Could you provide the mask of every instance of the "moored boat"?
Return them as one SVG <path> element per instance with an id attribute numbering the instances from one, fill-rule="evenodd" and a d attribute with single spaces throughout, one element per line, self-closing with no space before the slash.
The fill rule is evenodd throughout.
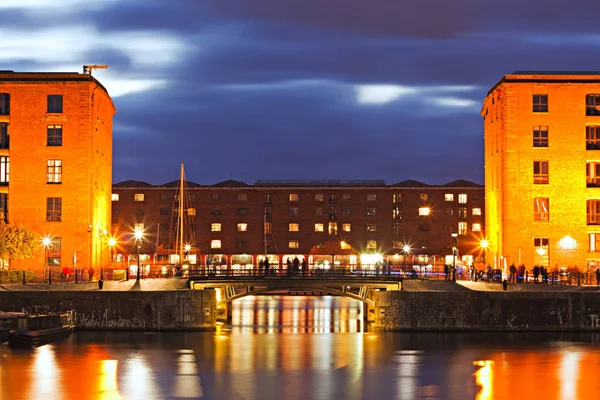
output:
<path id="1" fill-rule="evenodd" d="M 25 314 L 17 318 L 15 328 L 10 330 L 8 340 L 10 345 L 37 345 L 50 342 L 56 339 L 70 334 L 74 328 L 72 312 L 65 312 L 61 313 L 54 313 L 33 315 L 31 314 Z"/>
<path id="2" fill-rule="evenodd" d="M 0 312 L 0 344 L 1 344 L 8 340 L 10 333 L 11 329 L 16 328 L 16 322 L 18 318 L 25 315 L 24 313 L 16 312 Z"/>

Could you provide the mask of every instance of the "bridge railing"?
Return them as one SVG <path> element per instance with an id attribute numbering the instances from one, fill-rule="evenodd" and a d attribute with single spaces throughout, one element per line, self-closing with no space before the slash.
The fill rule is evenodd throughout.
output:
<path id="1" fill-rule="evenodd" d="M 357 269 L 340 268 L 318 269 L 299 270 L 275 268 L 270 268 L 267 270 L 263 268 L 227 269 L 223 269 L 204 267 L 205 268 L 190 269 L 184 274 L 191 278 L 199 279 L 200 278 L 249 278 L 254 277 L 258 278 L 279 277 L 343 277 L 350 278 L 354 277 L 361 278 L 401 278 L 405 277 L 404 273 L 398 270 L 388 269 L 384 272 L 383 270 Z"/>

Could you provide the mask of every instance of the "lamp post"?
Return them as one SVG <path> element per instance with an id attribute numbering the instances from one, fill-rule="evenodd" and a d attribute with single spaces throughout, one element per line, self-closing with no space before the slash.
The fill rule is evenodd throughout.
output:
<path id="1" fill-rule="evenodd" d="M 42 243 L 44 247 L 44 278 L 45 282 L 47 277 L 48 279 L 48 284 L 51 284 L 51 280 L 49 268 L 48 263 L 48 248 L 51 244 L 52 240 L 50 237 L 46 236 L 42 238 Z"/>
<path id="2" fill-rule="evenodd" d="M 140 278 L 140 253 L 141 241 L 143 237 L 143 232 L 141 229 L 137 228 L 134 231 L 134 236 L 136 244 L 137 250 L 137 267 L 136 282 L 139 282 Z"/>
<path id="3" fill-rule="evenodd" d="M 453 245 L 452 249 L 453 253 L 453 272 L 452 270 L 453 276 L 453 281 L 456 281 L 456 255 L 458 248 L 457 249 L 458 243 L 458 233 L 452 231 Z"/>
<path id="4" fill-rule="evenodd" d="M 103 243 L 104 238 L 106 238 L 107 234 L 107 230 L 100 230 L 100 279 L 103 280 L 103 254 L 104 250 Z"/>
<path id="5" fill-rule="evenodd" d="M 483 258 L 484 262 L 484 266 L 488 264 L 487 261 L 487 250 L 489 246 L 489 243 L 487 239 L 482 239 L 480 242 L 480 246 L 483 250 L 484 257 Z M 475 272 L 474 270 L 472 279 L 475 280 L 476 274 L 476 270 Z M 504 273 L 506 276 L 505 270 Z"/>
<path id="6" fill-rule="evenodd" d="M 405 273 L 407 269 L 407 260 L 408 256 L 410 253 L 411 249 L 409 245 L 404 245 L 403 248 L 404 257 L 405 265 Z"/>

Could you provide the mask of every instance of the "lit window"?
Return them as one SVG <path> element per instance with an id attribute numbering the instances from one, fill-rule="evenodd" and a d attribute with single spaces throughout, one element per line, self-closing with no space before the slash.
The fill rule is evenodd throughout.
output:
<path id="1" fill-rule="evenodd" d="M 62 183 L 62 160 L 55 159 L 53 160 L 47 160 L 47 183 Z"/>
<path id="2" fill-rule="evenodd" d="M 299 231 L 299 224 L 297 223 L 290 223 L 289 226 L 289 231 L 291 232 L 295 232 Z"/>
<path id="3" fill-rule="evenodd" d="M 533 94 L 533 112 L 548 112 L 548 95 L 546 94 Z"/>
<path id="4" fill-rule="evenodd" d="M 289 208 L 289 215 L 294 216 L 299 216 L 299 208 L 295 207 L 291 207 L 293 208 Z"/>
<path id="5" fill-rule="evenodd" d="M 329 222 L 328 225 L 328 231 L 329 235 L 337 235 L 337 232 L 338 226 L 336 222 Z"/>
<path id="6" fill-rule="evenodd" d="M 467 233 L 467 222 L 466 222 L 463 221 L 458 223 L 458 235 L 466 235 Z"/>
<path id="7" fill-rule="evenodd" d="M 341 241 L 340 244 L 340 248 L 343 250 L 347 249 L 351 249 L 351 247 L 347 242 L 343 241 Z"/>
<path id="8" fill-rule="evenodd" d="M 472 227 L 472 231 L 475 232 L 480 232 L 481 230 L 481 224 L 479 223 L 474 223 Z"/>
<path id="9" fill-rule="evenodd" d="M 143 202 L 144 200 L 144 194 L 142 193 L 137 193 L 139 194 L 134 194 L 134 201 L 137 202 Z"/>
<path id="10" fill-rule="evenodd" d="M 423 201 L 428 201 L 428 194 L 424 193 L 423 193 L 418 196 L 420 196 L 420 200 Z"/>
<path id="11" fill-rule="evenodd" d="M 212 223 L 211 226 L 211 231 L 213 232 L 217 232 L 221 231 L 221 223 Z"/>
<path id="12" fill-rule="evenodd" d="M 367 240 L 367 249 L 377 249 L 377 241 L 375 240 Z"/>
<path id="13" fill-rule="evenodd" d="M 299 247 L 299 241 L 295 240 L 293 240 L 288 242 L 288 247 L 291 249 L 298 249 Z"/>
<path id="14" fill-rule="evenodd" d="M 367 231 L 370 232 L 376 232 L 377 230 L 377 224 L 367 224 Z"/>
<path id="15" fill-rule="evenodd" d="M 188 211 L 188 215 L 191 216 L 195 216 L 196 214 L 196 209 L 194 208 L 190 208 L 186 211 Z"/>
<path id="16" fill-rule="evenodd" d="M 549 184 L 549 174 L 548 161 L 533 161 L 533 184 Z"/>
<path id="17" fill-rule="evenodd" d="M 111 195 L 111 200 L 114 201 L 119 201 L 119 194 L 114 193 L 112 194 Z"/>
<path id="18" fill-rule="evenodd" d="M 549 198 L 534 198 L 534 221 L 540 221 L 545 222 L 549 221 Z"/>
<path id="19" fill-rule="evenodd" d="M 403 248 L 403 244 L 402 242 L 397 240 L 393 240 L 392 243 L 392 248 L 395 249 L 399 249 Z"/>
<path id="20" fill-rule="evenodd" d="M 322 194 L 315 194 L 315 202 L 323 202 L 324 200 L 324 195 Z"/>
<path id="21" fill-rule="evenodd" d="M 401 220 L 402 218 L 402 216 L 401 207 L 397 206 L 393 208 L 393 219 L 396 220 Z"/>
<path id="22" fill-rule="evenodd" d="M 368 201 L 366 202 L 371 202 L 376 201 L 376 194 L 367 194 L 366 200 Z"/>
<path id="23" fill-rule="evenodd" d="M 420 216 L 429 216 L 431 211 L 429 207 L 420 207 L 418 210 Z"/>
<path id="24" fill-rule="evenodd" d="M 461 193 L 462 194 L 458 194 L 458 203 L 461 204 L 466 204 L 467 202 L 467 194 Z"/>
<path id="25" fill-rule="evenodd" d="M 216 248 L 221 248 L 221 240 L 211 240 L 211 248 L 215 249 Z"/>
<path id="26" fill-rule="evenodd" d="M 454 194 L 448 193 L 446 193 L 444 199 L 445 197 L 445 201 L 450 202 L 454 201 Z"/>
<path id="27" fill-rule="evenodd" d="M 247 230 L 247 223 L 239 223 L 238 222 L 237 227 L 238 232 L 246 232 Z"/>
<path id="28" fill-rule="evenodd" d="M 144 224 L 142 223 L 137 223 L 135 224 L 134 225 L 134 231 L 139 232 L 144 232 Z"/>
<path id="29" fill-rule="evenodd" d="M 264 234 L 267 235 L 272 235 L 272 222 L 264 222 Z"/>
<path id="30" fill-rule="evenodd" d="M 299 194 L 295 193 L 291 193 L 293 194 L 289 194 L 289 201 L 291 202 L 295 202 L 299 201 Z"/>
<path id="31" fill-rule="evenodd" d="M 342 231 L 347 232 L 351 232 L 351 224 L 347 223 L 343 224 L 342 225 Z"/>
<path id="32" fill-rule="evenodd" d="M 398 193 L 394 193 L 392 197 L 393 197 L 393 204 L 401 204 L 402 200 L 402 194 Z"/>
<path id="33" fill-rule="evenodd" d="M 374 208 L 367 208 L 366 211 L 366 215 L 369 216 L 375 216 L 376 214 L 376 209 Z"/>
<path id="34" fill-rule="evenodd" d="M 473 208 L 472 211 L 472 215 L 477 216 L 475 215 L 480 216 L 481 214 L 481 208 Z"/>
<path id="35" fill-rule="evenodd" d="M 320 223 L 316 223 L 315 226 L 315 232 L 324 232 L 324 224 Z"/>
<path id="36" fill-rule="evenodd" d="M 238 194 L 237 197 L 237 201 L 239 202 L 243 202 L 247 201 L 247 194 Z"/>
<path id="37" fill-rule="evenodd" d="M 533 129 L 533 147 L 548 147 L 548 127 L 546 126 L 534 126 Z"/>

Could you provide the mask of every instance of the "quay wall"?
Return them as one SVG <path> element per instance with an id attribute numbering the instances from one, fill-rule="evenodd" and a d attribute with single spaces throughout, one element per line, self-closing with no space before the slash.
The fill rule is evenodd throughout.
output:
<path id="1" fill-rule="evenodd" d="M 214 330 L 216 325 L 216 296 L 214 290 L 131 291 L 0 291 L 0 311 L 22 311 L 36 313 L 55 312 L 71 310 L 75 311 L 75 317 L 78 329 L 119 330 L 144 330 L 148 331 L 169 330 Z"/>
<path id="2" fill-rule="evenodd" d="M 374 327 L 378 330 L 400 331 L 405 330 L 485 330 L 510 331 L 600 331 L 600 292 L 488 292 L 467 290 L 455 292 L 429 291 L 381 291 L 376 293 Z"/>

